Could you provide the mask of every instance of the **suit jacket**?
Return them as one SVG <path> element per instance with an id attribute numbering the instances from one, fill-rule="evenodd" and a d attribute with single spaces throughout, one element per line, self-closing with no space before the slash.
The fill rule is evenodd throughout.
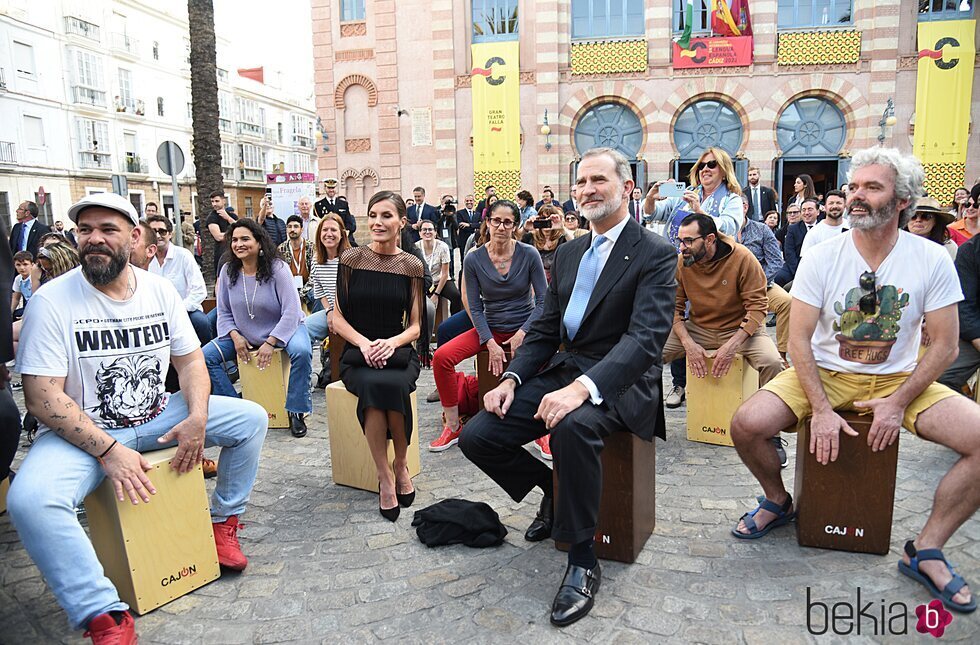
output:
<path id="1" fill-rule="evenodd" d="M 750 196 L 750 204 L 748 212 L 748 216 L 757 221 L 764 221 L 765 213 L 773 210 L 777 210 L 777 202 L 775 193 L 772 188 L 765 186 L 759 186 L 759 199 L 761 208 L 759 212 L 756 211 L 756 206 L 752 197 L 751 186 L 747 185 L 742 189 L 744 195 Z"/>
<path id="2" fill-rule="evenodd" d="M 603 399 L 602 408 L 615 410 L 631 432 L 646 440 L 658 436 L 665 439 L 665 425 L 661 391 L 662 371 L 662 350 L 673 321 L 673 301 L 676 291 L 677 251 L 665 239 L 630 219 L 625 226 L 597 281 L 575 340 L 570 340 L 563 323 L 582 257 L 591 245 L 592 235 L 582 236 L 558 247 L 551 270 L 551 278 L 541 316 L 533 322 L 508 371 L 516 373 L 524 383 L 540 371 L 547 371 L 568 363 L 593 381 Z"/>
<path id="3" fill-rule="evenodd" d="M 644 200 L 642 198 L 639 200 L 629 200 L 628 205 L 628 212 L 631 217 L 639 222 L 643 222 L 644 214 L 642 210 Z"/>
<path id="4" fill-rule="evenodd" d="M 435 207 L 426 203 L 422 203 L 421 208 L 418 204 L 414 204 L 407 209 L 407 215 L 409 224 L 414 224 L 420 220 L 420 214 L 422 219 L 431 221 L 435 225 L 439 219 L 438 212 Z M 420 239 L 420 235 L 416 229 L 409 229 L 414 243 Z"/>
<path id="5" fill-rule="evenodd" d="M 577 210 L 576 204 L 571 199 L 565 201 L 562 205 L 563 212 L 567 213 L 569 212 L 573 212 Z"/>
<path id="6" fill-rule="evenodd" d="M 11 306 L 12 285 L 15 275 L 12 249 L 3 247 L 0 243 L 0 361 L 5 363 L 15 358 L 12 335 L 12 317 Z M 0 235 L 5 235 L 7 231 L 7 224 L 4 220 L 0 225 Z M 39 223 L 39 222 L 35 222 L 35 229 Z M 1 464 L 1 468 L 9 464 Z"/>
<path id="7" fill-rule="evenodd" d="M 783 244 L 784 266 L 794 277 L 801 257 L 802 245 L 808 230 L 805 223 L 801 220 L 791 225 L 787 228 Z"/>
<path id="8" fill-rule="evenodd" d="M 40 237 L 51 231 L 50 227 L 41 222 L 39 219 L 35 219 L 28 236 L 27 245 L 27 249 L 36 259 L 38 247 Z M 9 239 L 9 246 L 12 253 L 15 253 L 20 250 L 18 243 L 20 239 L 21 231 L 23 224 L 19 222 L 12 229 Z"/>
<path id="9" fill-rule="evenodd" d="M 480 212 L 474 208 L 471 212 L 464 208 L 456 211 L 457 229 L 456 246 L 461 249 L 465 248 L 466 243 L 470 236 L 479 230 L 481 219 Z M 471 225 L 468 227 L 460 225 L 465 224 Z"/>
<path id="10" fill-rule="evenodd" d="M 545 205 L 544 200 L 539 200 L 534 206 L 535 209 L 538 210 Z M 549 205 L 552 205 L 558 207 L 562 207 L 559 201 L 553 199 Z"/>
<path id="11" fill-rule="evenodd" d="M 350 211 L 349 204 L 346 198 L 338 195 L 334 199 L 334 203 L 331 204 L 326 196 L 317 201 L 314 205 L 314 214 L 321 220 L 326 213 L 334 213 L 340 216 L 348 233 L 350 241 L 354 244 L 354 233 L 356 230 L 356 220 Z"/>

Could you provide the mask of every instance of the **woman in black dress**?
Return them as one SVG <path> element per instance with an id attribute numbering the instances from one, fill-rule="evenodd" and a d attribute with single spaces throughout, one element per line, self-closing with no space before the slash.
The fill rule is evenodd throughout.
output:
<path id="1" fill-rule="evenodd" d="M 345 252 L 340 260 L 333 328 L 348 342 L 341 360 L 341 378 L 347 389 L 358 397 L 357 414 L 377 468 L 380 487 L 380 514 L 390 521 L 397 520 L 400 506 L 410 506 L 416 496 L 407 466 L 407 450 L 413 426 L 410 395 L 415 389 L 420 369 L 419 354 L 426 355 L 429 332 L 425 319 L 424 265 L 417 257 L 398 248 L 401 232 L 408 222 L 404 200 L 396 193 L 381 190 L 368 203 L 368 225 L 371 243 Z M 387 438 L 392 438 L 395 453 L 394 470 L 388 465 Z M 418 352 L 411 344 L 417 341 Z"/>

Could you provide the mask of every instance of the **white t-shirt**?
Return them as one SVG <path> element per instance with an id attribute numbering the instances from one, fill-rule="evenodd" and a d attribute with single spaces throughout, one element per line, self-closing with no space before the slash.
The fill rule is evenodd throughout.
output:
<path id="1" fill-rule="evenodd" d="M 197 349 L 200 345 L 180 297 L 173 285 L 164 278 L 133 267 L 137 284 L 134 295 L 125 301 L 114 301 L 93 287 L 84 277 L 79 267 L 48 283 L 32 297 L 32 305 L 26 310 L 17 353 L 17 371 L 24 374 L 65 378 L 65 391 L 101 429 L 110 430 L 142 424 L 160 413 L 169 401 L 165 383 L 171 355 L 184 356 Z"/>
<path id="2" fill-rule="evenodd" d="M 448 245 L 440 240 L 434 240 L 434 246 L 431 254 L 426 253 L 424 247 L 424 242 L 420 240 L 415 244 L 423 256 L 435 283 L 437 283 L 442 269 L 442 264 L 450 264 L 450 251 Z"/>
<path id="3" fill-rule="evenodd" d="M 960 283 L 952 261 L 943 246 L 901 230 L 895 246 L 874 274 L 876 293 L 874 313 L 861 313 L 860 298 L 872 292 L 860 289 L 860 275 L 871 270 L 853 243 L 853 233 L 849 231 L 814 247 L 801 260 L 792 288 L 793 297 L 820 309 L 820 314 L 811 343 L 817 365 L 828 370 L 864 374 L 889 374 L 911 372 L 916 366 L 924 314 L 958 302 L 963 299 Z"/>
<path id="4" fill-rule="evenodd" d="M 846 227 L 842 219 L 840 226 L 830 226 L 825 219 L 817 223 L 806 235 L 802 244 L 800 253 L 801 257 L 811 248 L 817 244 L 840 235 L 845 231 Z"/>

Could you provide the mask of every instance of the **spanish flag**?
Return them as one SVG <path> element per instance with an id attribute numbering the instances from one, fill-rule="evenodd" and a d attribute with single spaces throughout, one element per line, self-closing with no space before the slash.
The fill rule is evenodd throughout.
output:
<path id="1" fill-rule="evenodd" d="M 712 31 L 722 36 L 740 36 L 741 32 L 732 15 L 727 0 L 712 0 L 711 25 Z"/>

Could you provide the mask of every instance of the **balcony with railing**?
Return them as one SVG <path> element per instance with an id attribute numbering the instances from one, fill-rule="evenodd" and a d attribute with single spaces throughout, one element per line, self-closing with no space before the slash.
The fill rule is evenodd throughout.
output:
<path id="1" fill-rule="evenodd" d="M 222 166 L 222 175 L 224 180 L 231 181 L 236 181 L 235 169 L 232 167 L 226 167 Z"/>
<path id="2" fill-rule="evenodd" d="M 116 113 L 124 113 L 128 115 L 137 116 L 141 117 L 145 115 L 145 105 L 144 101 L 130 97 L 125 97 L 116 96 L 114 99 L 114 105 Z"/>
<path id="3" fill-rule="evenodd" d="M 94 150 L 80 151 L 80 167 L 84 169 L 93 169 L 110 171 L 112 170 L 110 153 Z"/>
<path id="4" fill-rule="evenodd" d="M 312 149 L 314 146 L 314 141 L 312 137 L 294 134 L 292 138 L 292 145 Z"/>
<path id="5" fill-rule="evenodd" d="M 237 125 L 238 134 L 242 135 L 251 136 L 259 138 L 263 138 L 265 136 L 266 128 L 261 125 L 239 121 Z"/>
<path id="6" fill-rule="evenodd" d="M 68 35 L 76 35 L 99 42 L 101 38 L 101 34 L 99 26 L 89 22 L 73 16 L 65 16 L 65 30 Z"/>
<path id="7" fill-rule="evenodd" d="M 128 152 L 122 165 L 122 172 L 147 175 L 148 173 L 148 162 L 137 155 L 129 153 Z"/>
<path id="8" fill-rule="evenodd" d="M 264 138 L 267 143 L 274 144 L 281 144 L 282 142 L 278 134 L 275 130 L 271 129 L 267 129 Z"/>
<path id="9" fill-rule="evenodd" d="M 131 36 L 125 33 L 113 32 L 110 37 L 111 47 L 114 52 L 119 53 L 134 58 L 138 58 L 138 40 Z"/>
<path id="10" fill-rule="evenodd" d="M 219 130 L 224 133 L 229 134 L 233 133 L 232 121 L 229 119 L 219 117 Z"/>
<path id="11" fill-rule="evenodd" d="M 103 108 L 106 107 L 106 92 L 89 87 L 78 85 L 72 86 L 73 94 L 73 103 L 78 104 L 90 105 Z"/>
<path id="12" fill-rule="evenodd" d="M 15 164 L 17 163 L 15 143 L 11 142 L 0 141 L 0 164 Z"/>

